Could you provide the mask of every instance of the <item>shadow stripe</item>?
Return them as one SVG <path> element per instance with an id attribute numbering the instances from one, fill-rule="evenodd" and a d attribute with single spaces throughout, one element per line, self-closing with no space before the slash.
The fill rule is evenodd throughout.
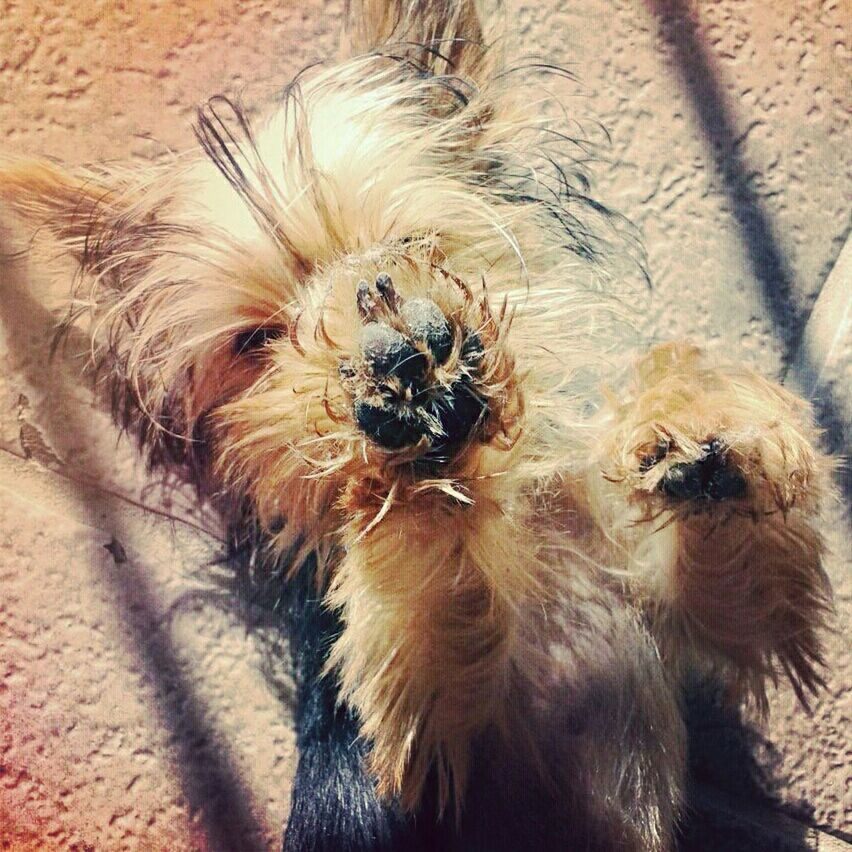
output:
<path id="1" fill-rule="evenodd" d="M 715 167 L 720 176 L 747 255 L 752 274 L 759 284 L 764 307 L 785 350 L 785 359 L 788 364 L 797 352 L 802 352 L 801 369 L 806 376 L 818 371 L 809 352 L 800 346 L 807 318 L 794 302 L 794 275 L 782 249 L 770 216 L 752 185 L 753 167 L 749 168 L 738 151 L 738 134 L 719 80 L 720 75 L 713 58 L 700 36 L 698 20 L 685 0 L 645 0 L 648 9 L 655 15 L 662 40 L 672 48 L 683 88 L 688 94 L 704 135 L 712 147 Z M 850 451 L 847 433 L 851 424 L 846 424 L 830 389 L 822 387 L 819 397 L 813 400 L 820 425 L 825 432 L 825 443 L 829 452 L 848 456 Z M 848 506 L 852 501 L 852 464 L 845 464 L 840 473 L 840 484 Z"/>
<path id="2" fill-rule="evenodd" d="M 131 629 L 134 653 L 145 678 L 155 686 L 153 692 L 158 718 L 168 732 L 167 744 L 178 752 L 173 766 L 192 817 L 198 813 L 208 849 L 218 852 L 265 852 L 264 832 L 254 816 L 249 795 L 242 785 L 238 771 L 226 749 L 217 747 L 215 732 L 206 721 L 207 713 L 181 670 L 181 664 L 167 631 L 162 629 L 159 610 L 145 573 L 128 561 L 101 575 L 111 586 L 120 607 L 120 617 Z M 26 282 L 0 261 L 0 319 L 7 332 L 10 348 L 32 353 L 42 341 L 45 358 L 55 325 L 55 317 L 25 291 Z M 23 358 L 21 373 L 30 384 L 55 397 L 81 381 L 57 357 L 46 381 L 42 381 L 31 358 Z M 111 530 L 115 541 L 132 540 L 110 499 L 92 503 L 80 492 L 80 503 L 94 528 Z M 69 434 L 84 434 L 79 411 L 54 412 L 39 424 L 50 444 L 61 448 Z M 107 468 L 94 462 L 84 473 L 96 481 L 103 479 Z M 88 354 L 88 340 L 79 335 L 68 344 Z"/>

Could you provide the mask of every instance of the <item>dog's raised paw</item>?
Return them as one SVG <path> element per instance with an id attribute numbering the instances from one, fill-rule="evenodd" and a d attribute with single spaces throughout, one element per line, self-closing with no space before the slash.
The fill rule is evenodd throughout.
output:
<path id="1" fill-rule="evenodd" d="M 421 445 L 425 456 L 436 461 L 444 460 L 469 438 L 488 412 L 487 400 L 477 391 L 475 380 L 477 366 L 483 355 L 482 345 L 477 334 L 452 323 L 433 300 L 423 297 L 404 300 L 397 291 L 390 276 L 381 273 L 372 285 L 360 280 L 355 295 L 358 313 L 362 323 L 358 355 L 340 363 L 341 379 L 352 394 L 354 419 L 358 426 L 373 443 L 387 450 L 396 450 Z"/>

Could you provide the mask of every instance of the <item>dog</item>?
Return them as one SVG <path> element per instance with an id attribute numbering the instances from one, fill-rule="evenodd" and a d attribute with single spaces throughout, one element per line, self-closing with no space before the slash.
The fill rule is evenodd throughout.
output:
<path id="1" fill-rule="evenodd" d="M 766 684 L 786 675 L 803 702 L 821 686 L 821 632 L 832 605 L 817 525 L 820 505 L 831 492 L 832 461 L 821 453 L 809 405 L 744 366 L 717 364 L 687 341 L 653 346 L 622 371 L 615 348 L 624 311 L 596 271 L 621 220 L 592 198 L 582 169 L 546 141 L 562 135 L 504 58 L 503 40 L 490 38 L 474 0 L 353 0 L 346 17 L 344 58 L 298 77 L 263 121 L 254 124 L 236 102 L 217 96 L 199 109 L 196 130 L 200 150 L 159 168 L 69 170 L 49 160 L 0 159 L 0 199 L 18 214 L 49 230 L 81 269 L 65 324 L 87 328 L 97 371 L 112 389 L 117 420 L 135 432 L 150 463 L 179 473 L 221 512 L 235 544 L 279 583 L 299 691 L 297 728 L 300 756 L 284 845 L 287 850 L 579 848 L 663 852 L 673 848 L 685 781 L 685 732 L 679 705 L 685 679 L 697 671 L 722 683 L 729 701 L 766 707 Z"/>

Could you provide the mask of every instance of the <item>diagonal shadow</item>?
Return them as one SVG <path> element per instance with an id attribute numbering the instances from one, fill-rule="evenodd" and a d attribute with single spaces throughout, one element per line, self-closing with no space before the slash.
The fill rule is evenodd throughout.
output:
<path id="1" fill-rule="evenodd" d="M 657 18 L 661 37 L 672 48 L 684 89 L 689 95 L 703 132 L 713 149 L 715 165 L 720 176 L 742 239 L 752 273 L 760 286 L 763 304 L 784 347 L 786 360 L 790 361 L 797 349 L 808 317 L 797 306 L 794 299 L 794 274 L 784 253 L 770 217 L 753 186 L 752 172 L 739 152 L 738 134 L 721 86 L 717 67 L 699 32 L 699 23 L 686 0 L 646 0 L 647 6 Z M 821 398 L 814 400 L 817 416 L 825 435 L 826 448 L 832 453 L 849 454 L 847 435 L 849 428 L 829 390 L 823 387 Z M 848 505 L 852 500 L 852 465 L 846 465 L 840 474 L 841 486 Z M 806 353 L 803 367 L 805 373 L 816 374 L 816 366 Z"/>
<path id="2" fill-rule="evenodd" d="M 117 570 L 102 574 L 116 596 L 122 621 L 130 627 L 135 657 L 147 680 L 155 686 L 154 699 L 159 720 L 169 733 L 168 742 L 176 747 L 178 757 L 173 765 L 192 816 L 198 813 L 208 848 L 217 852 L 260 852 L 266 848 L 263 831 L 252 811 L 250 797 L 241 782 L 239 772 L 208 721 L 205 708 L 193 693 L 167 631 L 162 625 L 157 603 L 144 572 L 113 549 Z M 79 385 L 80 377 L 57 357 L 46 371 L 43 363 L 53 335 L 56 318 L 26 291 L 26 277 L 10 267 L 0 244 L 0 318 L 12 349 L 33 354 L 23 360 L 22 374 L 29 383 L 56 399 L 69 396 L 69 389 Z M 49 410 L 39 422 L 49 443 L 60 449 L 68 443 L 68 435 L 84 435 L 83 414 L 68 405 L 64 411 Z M 109 528 L 115 541 L 129 540 L 120 517 L 109 498 L 92 502 L 82 493 L 78 496 L 94 528 Z M 103 480 L 107 467 L 94 462 L 83 472 L 95 481 Z M 88 339 L 79 333 L 69 341 L 69 347 L 88 354 Z"/>
<path id="3" fill-rule="evenodd" d="M 680 826 L 679 852 L 752 852 L 763 849 L 776 849 L 780 852 L 808 852 L 813 848 L 807 837 L 808 827 L 813 821 L 814 808 L 804 801 L 789 803 L 782 800 L 781 792 L 788 784 L 780 752 L 763 734 L 744 719 L 740 709 L 726 704 L 722 696 L 722 688 L 711 680 L 694 676 L 687 684 L 682 707 L 688 733 L 688 779 L 684 817 Z M 751 814 L 760 814 L 769 819 L 756 824 L 745 817 Z M 720 806 L 720 800 L 728 804 L 730 809 Z"/>

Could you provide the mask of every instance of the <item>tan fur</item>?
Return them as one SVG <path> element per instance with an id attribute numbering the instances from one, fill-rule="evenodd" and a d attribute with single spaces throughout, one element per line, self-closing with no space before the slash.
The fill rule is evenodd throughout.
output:
<path id="1" fill-rule="evenodd" d="M 591 811 L 632 849 L 668 849 L 683 780 L 683 733 L 675 710 L 680 678 L 689 664 L 713 668 L 737 694 L 764 700 L 764 682 L 786 672 L 799 692 L 819 686 L 820 629 L 830 600 L 815 520 L 831 464 L 818 454 L 809 408 L 783 389 L 748 370 L 707 365 L 696 348 L 677 343 L 653 349 L 592 418 L 581 407 L 610 360 L 618 314 L 589 265 L 598 210 L 568 192 L 556 208 L 547 202 L 554 187 L 540 174 L 550 134 L 536 100 L 501 72 L 472 2 L 366 0 L 349 10 L 351 59 L 309 76 L 255 134 L 228 102 L 213 100 L 200 112 L 199 139 L 213 159 L 183 157 L 157 174 L 73 176 L 53 164 L 0 160 L 0 198 L 25 216 L 47 224 L 80 259 L 89 283 L 78 289 L 70 320 L 89 323 L 96 361 L 110 373 L 154 461 L 180 466 L 235 522 L 256 521 L 276 550 L 298 564 L 311 550 L 320 554 L 330 605 L 339 611 L 345 627 L 328 660 L 343 697 L 359 711 L 379 791 L 414 809 L 431 768 L 439 779 L 439 807 L 462 807 L 472 741 L 490 731 L 546 751 L 532 718 L 558 680 L 568 701 L 580 701 L 586 681 L 634 691 L 639 714 L 621 729 L 630 742 L 612 750 L 580 740 L 564 771 L 575 786 L 586 786 Z M 366 388 L 359 373 L 342 378 L 340 362 L 359 357 L 355 284 L 389 272 L 402 297 L 430 296 L 455 331 L 452 356 L 429 374 L 434 388 L 447 387 L 468 369 L 459 357 L 463 328 L 478 331 L 486 353 L 474 379 L 489 409 L 475 434 L 436 472 L 414 465 L 423 445 L 392 453 L 372 444 L 355 424 L 351 403 Z M 708 439 L 720 439 L 749 486 L 745 497 L 716 504 L 673 505 L 657 487 L 671 465 L 695 460 Z M 249 356 L 232 350 L 236 333 L 262 327 L 277 333 Z M 505 189 L 515 179 L 537 187 L 538 201 Z M 524 694 L 539 694 L 528 719 L 515 711 Z M 652 466 L 645 463 L 664 442 L 669 453 Z"/>
<path id="2" fill-rule="evenodd" d="M 750 694 L 765 708 L 765 680 L 776 680 L 775 661 L 792 682 L 801 700 L 822 683 L 818 670 L 822 663 L 818 632 L 830 608 L 830 586 L 820 562 L 825 546 L 813 525 L 821 501 L 831 492 L 830 475 L 833 465 L 814 449 L 817 437 L 807 405 L 788 392 L 745 368 L 721 368 L 708 364 L 697 348 L 680 343 L 657 347 L 637 365 L 635 379 L 620 401 L 612 403 L 610 432 L 598 458 L 605 476 L 594 483 L 595 511 L 623 549 L 616 564 L 629 572 L 634 593 L 647 607 L 663 653 L 676 670 L 701 661 L 723 671 L 740 698 Z M 742 498 L 720 503 L 672 507 L 656 488 L 670 466 L 696 458 L 701 444 L 711 437 L 723 439 L 736 466 L 745 474 L 749 488 Z M 665 459 L 645 472 L 641 463 L 663 443 L 670 447 Z"/>

